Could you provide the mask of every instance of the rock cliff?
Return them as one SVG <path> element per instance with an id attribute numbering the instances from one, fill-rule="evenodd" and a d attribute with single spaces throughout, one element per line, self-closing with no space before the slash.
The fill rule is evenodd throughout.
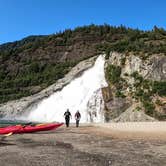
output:
<path id="1" fill-rule="evenodd" d="M 106 72 L 106 76 L 110 87 L 103 89 L 103 94 L 105 102 L 105 115 L 107 121 L 152 121 L 156 119 L 161 120 L 166 120 L 166 101 L 165 97 L 166 89 L 166 55 L 154 55 L 146 59 L 143 59 L 139 56 L 135 55 L 131 53 L 126 54 L 122 54 L 114 52 L 111 52 L 108 61 L 107 59 Z"/>

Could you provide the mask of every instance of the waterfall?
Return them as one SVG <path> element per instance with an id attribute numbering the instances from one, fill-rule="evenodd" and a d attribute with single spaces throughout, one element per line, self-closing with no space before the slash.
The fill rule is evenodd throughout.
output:
<path id="1" fill-rule="evenodd" d="M 71 122 L 75 122 L 74 115 L 77 110 L 79 110 L 81 114 L 81 118 L 80 122 L 103 122 L 104 120 L 104 116 L 103 112 L 104 104 L 101 91 L 101 88 L 107 86 L 107 84 L 105 78 L 104 69 L 104 65 L 105 61 L 103 56 L 102 55 L 97 58 L 97 59 L 93 67 L 85 71 L 81 76 L 77 78 L 72 81 L 61 90 L 56 92 L 47 98 L 41 101 L 34 110 L 31 110 L 28 114 L 24 115 L 18 119 L 31 121 L 50 122 L 55 121 L 59 122 L 63 122 L 65 120 L 64 119 L 63 115 L 67 108 L 69 109 L 72 115 L 72 117 Z"/>

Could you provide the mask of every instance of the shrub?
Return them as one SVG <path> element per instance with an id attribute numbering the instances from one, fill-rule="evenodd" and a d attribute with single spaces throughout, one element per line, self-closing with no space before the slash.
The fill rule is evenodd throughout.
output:
<path id="1" fill-rule="evenodd" d="M 152 88 L 152 92 L 155 93 L 156 93 L 160 96 L 166 96 L 166 82 L 162 81 L 164 82 L 155 81 L 153 84 Z"/>
<path id="2" fill-rule="evenodd" d="M 126 57 L 122 57 L 124 58 L 121 58 L 121 65 L 124 66 L 126 61 Z"/>
<path id="3" fill-rule="evenodd" d="M 116 90 L 115 97 L 119 97 L 124 98 L 126 97 L 122 91 L 120 90 Z"/>
<path id="4" fill-rule="evenodd" d="M 110 53 L 111 51 L 112 50 L 108 47 L 105 52 L 106 56 L 105 55 L 105 59 L 109 59 Z"/>
<path id="5" fill-rule="evenodd" d="M 154 104 L 151 102 L 147 100 L 145 100 L 144 102 L 143 100 L 143 105 L 145 109 L 145 113 L 149 115 L 149 116 L 153 116 L 155 108 Z"/>
<path id="6" fill-rule="evenodd" d="M 119 82 L 121 73 L 121 67 L 119 66 L 112 65 L 108 65 L 106 69 L 106 76 L 108 80 L 109 80 L 111 84 L 115 84 Z"/>

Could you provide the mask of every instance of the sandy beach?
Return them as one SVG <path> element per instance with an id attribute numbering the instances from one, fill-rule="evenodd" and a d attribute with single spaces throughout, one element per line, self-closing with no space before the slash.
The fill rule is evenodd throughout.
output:
<path id="1" fill-rule="evenodd" d="M 0 166 L 47 166 L 95 166 L 155 166 L 157 165 L 162 166 L 166 165 L 165 155 L 166 157 L 166 122 L 147 122 L 143 123 L 139 122 L 137 123 L 121 123 L 99 124 L 91 125 L 87 124 L 83 124 L 78 128 L 76 128 L 73 123 L 68 129 L 64 126 L 54 131 L 44 132 L 29 134 L 13 135 L 5 139 L 0 141 Z"/>
<path id="2" fill-rule="evenodd" d="M 158 140 L 166 140 L 166 122 L 127 122 L 123 123 L 111 123 L 97 124 L 93 125 L 97 127 L 96 130 L 99 130 L 99 133 L 103 133 L 105 135 L 110 135 L 115 138 L 122 138 L 135 139 L 139 139 Z M 105 130 L 102 129 L 105 128 Z"/>

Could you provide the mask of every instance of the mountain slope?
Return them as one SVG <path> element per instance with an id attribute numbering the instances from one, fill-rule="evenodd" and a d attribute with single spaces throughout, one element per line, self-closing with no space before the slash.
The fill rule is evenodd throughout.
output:
<path id="1" fill-rule="evenodd" d="M 127 28 L 123 26 L 117 27 L 113 27 L 109 25 L 105 24 L 100 26 L 94 25 L 79 27 L 73 30 L 68 30 L 56 34 L 45 36 L 30 36 L 19 41 L 4 44 L 0 46 L 0 102 L 2 103 L 7 101 L 16 99 L 36 93 L 47 87 L 55 82 L 59 79 L 64 77 L 65 74 L 74 66 L 79 62 L 84 59 L 94 56 L 100 53 L 106 52 L 108 58 L 108 56 L 110 51 L 116 51 L 126 53 L 133 52 L 140 56 L 143 60 L 155 53 L 166 54 L 166 32 L 164 29 L 155 27 L 152 31 L 143 31 Z"/>

